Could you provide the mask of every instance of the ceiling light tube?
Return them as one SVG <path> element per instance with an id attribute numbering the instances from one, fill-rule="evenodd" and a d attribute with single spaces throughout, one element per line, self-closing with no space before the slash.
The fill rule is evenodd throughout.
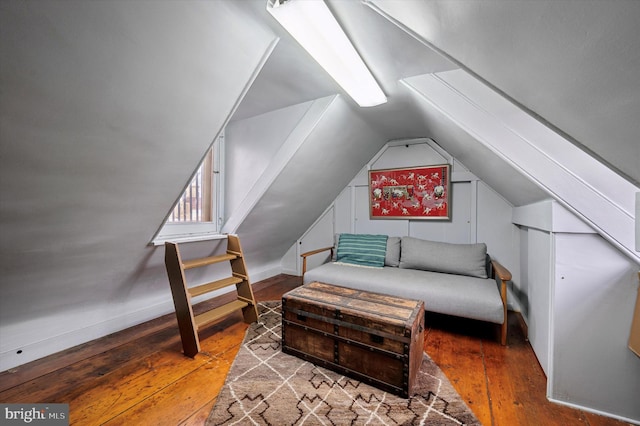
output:
<path id="1" fill-rule="evenodd" d="M 354 100 L 360 107 L 369 107 L 379 105 L 387 101 L 386 96 L 334 17 L 323 0 L 267 0 L 267 10 Z"/>

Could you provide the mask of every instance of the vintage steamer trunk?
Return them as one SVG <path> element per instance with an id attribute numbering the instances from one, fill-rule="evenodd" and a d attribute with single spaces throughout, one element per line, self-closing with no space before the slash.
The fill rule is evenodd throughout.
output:
<path id="1" fill-rule="evenodd" d="M 282 352 L 294 355 L 313 363 L 355 378 L 384 390 L 406 398 L 410 396 L 423 356 L 424 328 L 424 302 L 314 282 L 288 292 L 282 298 Z"/>

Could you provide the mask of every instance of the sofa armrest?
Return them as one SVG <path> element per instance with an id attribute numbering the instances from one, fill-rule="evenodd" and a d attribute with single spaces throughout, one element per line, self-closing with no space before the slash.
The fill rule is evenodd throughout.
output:
<path id="1" fill-rule="evenodd" d="M 332 259 L 333 255 L 333 252 L 334 248 L 332 245 L 331 247 L 327 247 L 314 250 L 303 253 L 300 255 L 303 259 L 302 272 L 303 277 L 306 272 L 307 262 L 307 257 L 326 251 L 330 250 L 331 252 L 330 253 Z"/>
<path id="2" fill-rule="evenodd" d="M 498 278 L 503 281 L 508 281 L 512 279 L 512 275 L 510 271 L 503 266 L 498 262 L 492 258 L 491 262 L 493 266 L 494 275 L 496 275 L 492 278 Z"/>
<path id="3" fill-rule="evenodd" d="M 503 305 L 504 321 L 502 326 L 500 339 L 502 345 L 506 345 L 507 335 L 507 284 L 512 278 L 512 273 L 498 262 L 492 259 L 491 261 L 492 267 L 492 278 L 494 278 L 499 286 L 500 293 Z"/>

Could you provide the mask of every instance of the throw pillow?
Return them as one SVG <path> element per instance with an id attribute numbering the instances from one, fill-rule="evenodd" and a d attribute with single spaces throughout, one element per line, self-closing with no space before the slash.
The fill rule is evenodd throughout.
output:
<path id="1" fill-rule="evenodd" d="M 387 235 L 355 234 L 340 234 L 337 250 L 336 261 L 341 263 L 345 263 L 362 266 L 379 267 L 383 267 L 385 262 L 387 242 Z"/>
<path id="2" fill-rule="evenodd" d="M 485 243 L 471 244 L 457 244 L 438 242 L 419 239 L 411 237 L 403 237 L 401 243 L 401 253 L 400 268 L 425 270 L 463 275 L 482 278 L 487 278 L 486 265 L 487 248 Z"/>
<path id="3" fill-rule="evenodd" d="M 387 242 L 385 261 L 384 266 L 397 267 L 400 265 L 400 261 L 401 237 L 388 237 Z M 339 241 L 341 233 L 336 233 L 334 236 L 334 246 L 333 255 L 331 259 L 332 263 L 337 261 L 337 248 Z"/>

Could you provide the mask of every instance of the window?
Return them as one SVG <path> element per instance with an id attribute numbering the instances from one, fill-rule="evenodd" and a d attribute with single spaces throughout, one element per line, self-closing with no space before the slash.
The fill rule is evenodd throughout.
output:
<path id="1" fill-rule="evenodd" d="M 223 164 L 220 160 L 223 156 L 223 136 L 220 136 L 214 143 L 196 172 L 191 182 L 187 187 L 168 216 L 165 222 L 151 242 L 154 245 L 162 245 L 166 241 L 185 242 L 221 238 L 218 227 L 222 224 L 221 211 L 222 213 Z"/>
<path id="2" fill-rule="evenodd" d="M 207 154 L 188 187 L 178 201 L 172 212 L 167 220 L 167 223 L 186 222 L 211 222 L 213 206 L 212 202 L 213 198 L 213 147 Z"/>

